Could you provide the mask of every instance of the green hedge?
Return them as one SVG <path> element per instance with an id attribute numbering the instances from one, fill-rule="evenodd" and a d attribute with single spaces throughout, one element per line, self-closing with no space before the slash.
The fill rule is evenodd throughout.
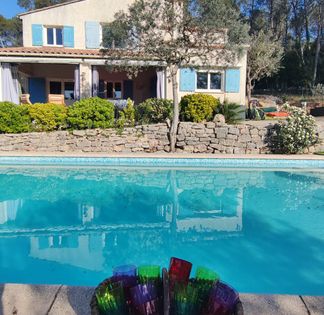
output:
<path id="1" fill-rule="evenodd" d="M 70 107 L 68 109 L 68 119 L 67 117 L 69 127 L 73 129 L 83 129 L 106 128 L 110 128 L 114 126 L 115 117 L 114 112 L 115 107 L 112 103 L 106 100 L 96 97 L 92 98 L 84 99 L 83 100 L 76 102 Z"/>
<path id="2" fill-rule="evenodd" d="M 136 105 L 135 117 L 137 122 L 141 124 L 161 123 L 166 121 L 166 119 L 172 119 L 172 114 L 173 104 L 172 100 L 152 98 L 148 99 L 137 106 Z"/>
<path id="3" fill-rule="evenodd" d="M 189 121 L 198 123 L 204 121 L 209 121 L 213 119 L 216 109 L 220 105 L 220 101 L 216 98 L 210 95 L 201 93 L 193 94 L 183 96 L 180 103 L 180 116 L 183 121 Z"/>
<path id="4" fill-rule="evenodd" d="M 32 129 L 35 131 L 51 131 L 55 130 L 66 129 L 67 125 L 67 108 L 65 105 L 51 104 L 49 103 L 45 104 L 35 103 L 35 104 L 27 106 L 32 123 Z"/>
<path id="5" fill-rule="evenodd" d="M 31 131 L 31 120 L 29 115 L 27 106 L 22 105 L 18 105 L 8 102 L 0 102 L 0 133 L 16 133 L 27 132 Z"/>

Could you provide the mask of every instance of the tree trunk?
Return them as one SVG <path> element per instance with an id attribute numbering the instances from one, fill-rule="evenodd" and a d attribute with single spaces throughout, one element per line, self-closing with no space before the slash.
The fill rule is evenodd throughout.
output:
<path id="1" fill-rule="evenodd" d="M 246 86 L 247 92 L 248 104 L 248 108 L 250 108 L 250 104 L 252 91 L 253 87 L 252 89 L 252 82 L 250 74 L 250 68 L 248 68 L 247 75 Z"/>
<path id="2" fill-rule="evenodd" d="M 309 19 L 308 6 L 307 0 L 304 0 L 304 11 L 305 27 L 305 31 L 307 47 L 308 48 L 310 41 L 309 23 Z"/>
<path id="3" fill-rule="evenodd" d="M 316 83 L 317 76 L 317 72 L 319 57 L 321 46 L 321 33 L 319 30 L 318 34 L 316 48 L 315 56 L 314 67 L 313 78 L 312 83 L 313 87 Z"/>
<path id="4" fill-rule="evenodd" d="M 179 120 L 179 105 L 178 84 L 177 77 L 178 67 L 176 66 L 171 66 L 171 79 L 172 83 L 173 101 L 173 118 L 171 126 L 170 135 L 170 150 L 171 152 L 175 152 L 176 146 L 177 135 Z"/>

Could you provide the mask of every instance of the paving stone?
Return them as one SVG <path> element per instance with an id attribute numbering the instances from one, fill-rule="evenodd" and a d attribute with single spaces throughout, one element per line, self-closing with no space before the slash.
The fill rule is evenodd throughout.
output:
<path id="1" fill-rule="evenodd" d="M 244 314 L 247 315 L 308 315 L 306 308 L 299 296 L 272 295 L 252 295 L 244 294 L 240 296 L 243 304 Z"/>
<path id="2" fill-rule="evenodd" d="M 73 287 L 63 286 L 60 290 L 50 311 L 48 315 L 89 315 L 91 310 L 90 307 L 90 302 L 95 288 L 83 287 Z"/>
<path id="3" fill-rule="evenodd" d="M 38 286 L 26 285 L 10 284 L 0 285 L 0 291 L 2 307 L 0 307 L 0 314 L 7 315 L 14 314 L 15 310 L 17 315 L 45 315 L 49 310 L 57 292 L 60 286 Z"/>
<path id="4" fill-rule="evenodd" d="M 303 299 L 306 304 L 307 307 L 311 314 L 312 315 L 323 315 L 324 313 L 324 297 L 318 296 L 302 296 Z"/>

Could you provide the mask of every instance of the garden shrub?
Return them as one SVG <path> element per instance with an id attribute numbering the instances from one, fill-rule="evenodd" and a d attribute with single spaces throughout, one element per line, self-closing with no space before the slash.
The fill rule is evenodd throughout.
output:
<path id="1" fill-rule="evenodd" d="M 234 124 L 242 120 L 242 115 L 243 111 L 245 114 L 245 110 L 242 110 L 240 105 L 235 103 L 231 103 L 224 102 L 224 103 L 219 105 L 216 110 L 217 113 L 223 115 L 227 124 Z"/>
<path id="2" fill-rule="evenodd" d="M 68 125 L 73 129 L 83 129 L 106 128 L 110 128 L 114 126 L 114 104 L 106 100 L 96 97 L 84 99 L 74 103 L 71 107 L 68 108 Z"/>
<path id="3" fill-rule="evenodd" d="M 216 98 L 210 95 L 201 93 L 186 95 L 181 99 L 180 106 L 180 116 L 183 121 L 190 121 L 198 123 L 204 121 L 209 121 L 213 119 L 216 109 L 220 105 L 220 101 Z"/>
<path id="4" fill-rule="evenodd" d="M 316 132 L 317 127 L 315 119 L 310 115 L 307 114 L 305 110 L 285 104 L 282 109 L 289 113 L 289 117 L 285 121 L 279 122 L 276 126 L 276 130 L 273 143 L 275 151 L 281 153 L 294 154 L 303 152 L 305 149 L 310 147 L 317 143 L 318 139 Z"/>
<path id="5" fill-rule="evenodd" d="M 117 117 L 116 124 L 117 128 L 123 128 L 126 126 L 133 127 L 135 124 L 135 113 L 134 102 L 129 98 L 127 101 L 126 107 L 120 110 L 118 110 L 116 119 Z"/>
<path id="6" fill-rule="evenodd" d="M 51 131 L 55 130 L 64 129 L 67 127 L 67 108 L 65 105 L 51 104 L 50 103 L 44 104 L 37 103 L 30 105 L 28 105 L 28 109 L 29 113 L 32 123 L 32 127 L 34 131 Z"/>
<path id="7" fill-rule="evenodd" d="M 160 123 L 164 122 L 168 119 L 172 119 L 173 105 L 172 100 L 152 98 L 146 100 L 137 106 L 136 105 L 135 114 L 136 122 L 143 124 Z"/>
<path id="8" fill-rule="evenodd" d="M 0 102 L 0 133 L 16 133 L 29 132 L 31 129 L 31 120 L 29 115 L 27 106 L 23 105 L 18 105 L 8 102 Z"/>

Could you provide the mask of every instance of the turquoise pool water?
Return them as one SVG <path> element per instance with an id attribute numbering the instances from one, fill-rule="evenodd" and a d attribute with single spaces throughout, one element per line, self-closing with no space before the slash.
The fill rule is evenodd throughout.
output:
<path id="1" fill-rule="evenodd" d="M 192 261 L 195 266 L 202 265 L 215 269 L 225 281 L 230 283 L 241 292 L 262 293 L 324 295 L 324 168 L 284 169 L 280 163 L 268 169 L 256 168 L 257 163 L 247 164 L 242 168 L 233 168 L 232 164 L 223 167 L 206 165 L 202 167 L 178 163 L 176 167 L 151 163 L 145 167 L 137 165 L 131 167 L 101 163 L 92 167 L 67 165 L 67 160 L 59 165 L 40 165 L 54 163 L 38 160 L 38 166 L 16 164 L 33 164 L 17 160 L 0 160 L 0 243 L 0 282 L 44 284 L 95 285 L 109 275 L 113 266 L 126 263 L 167 265 L 171 255 Z"/>

